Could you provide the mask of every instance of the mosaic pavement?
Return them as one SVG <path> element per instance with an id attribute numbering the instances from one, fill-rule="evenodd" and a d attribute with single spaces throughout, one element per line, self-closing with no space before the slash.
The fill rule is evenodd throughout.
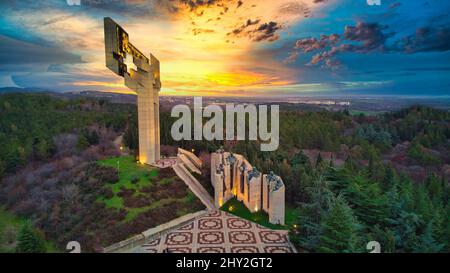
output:
<path id="1" fill-rule="evenodd" d="M 154 241 L 148 242 L 134 249 L 132 252 L 149 253 L 254 253 L 288 253 L 293 252 L 288 240 L 287 231 L 273 230 L 263 227 L 255 223 L 249 221 L 221 211 L 213 211 L 175 230 L 170 231 Z"/>

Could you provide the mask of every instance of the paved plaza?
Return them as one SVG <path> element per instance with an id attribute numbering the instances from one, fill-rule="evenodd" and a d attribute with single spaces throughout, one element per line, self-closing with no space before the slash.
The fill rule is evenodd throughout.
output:
<path id="1" fill-rule="evenodd" d="M 216 210 L 196 219 L 177 229 L 170 231 L 158 238 L 133 249 L 132 252 L 147 253 L 162 253 L 166 252 L 171 253 L 290 253 L 294 251 L 288 240 L 287 231 L 281 230 L 272 230 L 249 221 L 221 211 Z"/>

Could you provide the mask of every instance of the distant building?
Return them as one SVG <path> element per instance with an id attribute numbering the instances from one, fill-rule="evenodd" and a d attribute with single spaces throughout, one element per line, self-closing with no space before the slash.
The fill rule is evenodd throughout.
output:
<path id="1" fill-rule="evenodd" d="M 262 174 L 245 159 L 242 155 L 229 153 L 220 149 L 216 152 L 211 154 L 211 182 L 215 190 L 215 194 L 214 198 L 216 207 L 220 207 L 231 198 L 235 197 L 240 201 L 253 213 L 262 210 L 268 213 L 270 223 L 284 225 L 285 221 L 285 187 L 281 178 L 271 172 L 270 174 Z"/>

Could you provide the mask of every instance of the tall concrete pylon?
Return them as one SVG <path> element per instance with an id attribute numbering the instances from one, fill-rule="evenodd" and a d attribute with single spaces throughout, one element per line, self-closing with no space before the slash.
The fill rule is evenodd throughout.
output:
<path id="1" fill-rule="evenodd" d="M 159 103 L 159 92 L 161 88 L 160 75 L 160 65 L 158 60 L 151 53 L 149 59 L 129 42 L 129 37 L 127 32 L 119 25 L 107 16 L 104 20 L 106 66 L 116 74 L 124 78 L 125 85 L 137 94 L 138 118 L 139 144 L 139 162 L 145 164 L 151 164 L 160 159 L 160 138 Z M 127 60 L 133 62 L 130 64 L 126 63 Z M 134 64 L 136 69 L 129 67 Z"/>

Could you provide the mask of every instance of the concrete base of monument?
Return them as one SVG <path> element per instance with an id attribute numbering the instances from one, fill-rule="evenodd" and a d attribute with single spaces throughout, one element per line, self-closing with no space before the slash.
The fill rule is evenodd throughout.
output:
<path id="1" fill-rule="evenodd" d="M 177 163 L 177 157 L 169 157 L 167 158 L 162 158 L 159 160 L 158 160 L 151 164 L 148 164 L 151 166 L 163 169 L 165 168 L 169 168 L 173 166 Z"/>

